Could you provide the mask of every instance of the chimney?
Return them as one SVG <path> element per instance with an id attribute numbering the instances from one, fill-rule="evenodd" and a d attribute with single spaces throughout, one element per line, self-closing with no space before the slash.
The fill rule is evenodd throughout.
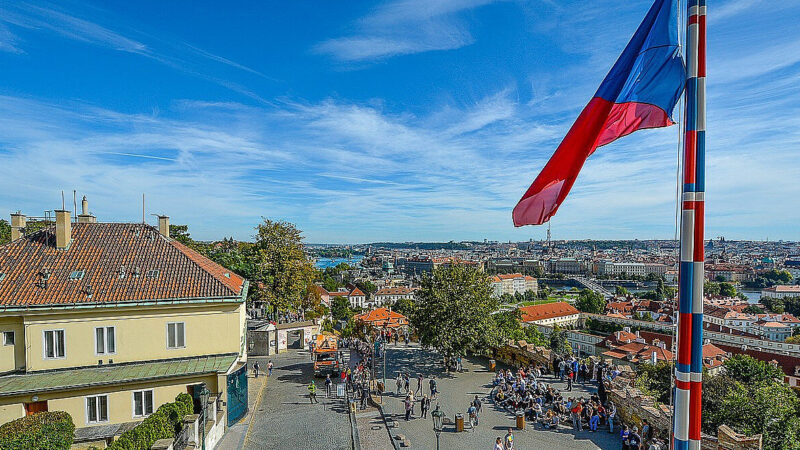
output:
<path id="1" fill-rule="evenodd" d="M 169 232 L 169 217 L 167 216 L 160 216 L 162 215 L 158 216 L 159 229 L 159 233 L 163 236 L 169 238 L 170 233 Z"/>
<path id="2" fill-rule="evenodd" d="M 56 218 L 56 248 L 62 250 L 66 250 L 69 246 L 71 242 L 71 212 L 64 210 L 55 210 Z"/>
<path id="3" fill-rule="evenodd" d="M 78 216 L 78 223 L 96 223 L 96 217 L 89 213 L 88 201 L 85 195 L 81 202 L 82 213 Z"/>
<path id="4" fill-rule="evenodd" d="M 23 236 L 24 230 L 26 226 L 27 217 L 19 212 L 11 214 L 11 241 L 14 241 L 18 239 Z"/>

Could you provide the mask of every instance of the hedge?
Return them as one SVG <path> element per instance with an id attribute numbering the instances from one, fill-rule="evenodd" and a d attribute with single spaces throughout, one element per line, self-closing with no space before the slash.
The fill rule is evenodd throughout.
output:
<path id="1" fill-rule="evenodd" d="M 17 419 L 0 426 L 0 449 L 19 450 L 42 449 L 66 450 L 70 448 L 73 442 L 75 426 L 71 417 L 68 413 L 61 411 L 46 411 Z"/>
<path id="2" fill-rule="evenodd" d="M 180 432 L 184 416 L 188 415 L 193 413 L 193 401 L 191 396 L 185 393 L 181 393 L 176 397 L 175 402 L 164 404 L 137 426 L 124 433 L 108 448 L 112 450 L 149 450 L 158 439 L 173 438 Z"/>

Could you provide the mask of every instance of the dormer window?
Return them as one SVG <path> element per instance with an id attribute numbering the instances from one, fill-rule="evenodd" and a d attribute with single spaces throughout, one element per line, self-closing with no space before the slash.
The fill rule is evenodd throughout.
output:
<path id="1" fill-rule="evenodd" d="M 83 279 L 85 275 L 85 271 L 81 270 L 75 270 L 77 271 L 72 271 L 69 276 L 69 279 L 74 281 Z"/>
<path id="2" fill-rule="evenodd" d="M 147 278 L 150 279 L 154 279 L 158 278 L 160 271 L 158 270 L 149 270 L 146 275 Z"/>

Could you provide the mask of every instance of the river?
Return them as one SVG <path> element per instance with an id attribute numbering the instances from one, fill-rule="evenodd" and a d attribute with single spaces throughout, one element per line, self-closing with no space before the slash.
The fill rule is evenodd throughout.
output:
<path id="1" fill-rule="evenodd" d="M 354 255 L 350 258 L 318 258 L 315 263 L 315 267 L 318 269 L 324 269 L 330 267 L 334 267 L 341 263 L 346 263 L 351 266 L 359 266 L 364 256 L 362 255 Z"/>

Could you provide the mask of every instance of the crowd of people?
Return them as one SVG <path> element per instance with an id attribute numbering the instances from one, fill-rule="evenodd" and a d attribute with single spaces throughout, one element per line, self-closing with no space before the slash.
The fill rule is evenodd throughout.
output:
<path id="1" fill-rule="evenodd" d="M 560 427 L 571 426 L 577 433 L 586 430 L 590 432 L 606 431 L 615 434 L 615 425 L 619 420 L 616 407 L 613 402 L 607 400 L 604 380 L 613 378 L 619 374 L 616 368 L 602 363 L 596 363 L 590 359 L 581 361 L 575 358 L 556 358 L 552 364 L 552 376 L 550 380 L 559 380 L 568 383 L 564 393 L 546 381 L 544 375 L 548 368 L 534 364 L 527 367 L 521 367 L 513 371 L 509 369 L 497 371 L 493 381 L 494 387 L 492 394 L 495 405 L 513 414 L 522 413 L 526 419 L 544 429 L 558 431 Z M 645 420 L 640 431 L 637 426 L 629 427 L 623 424 L 618 430 L 623 450 L 658 450 L 665 448 L 663 443 L 653 438 L 653 429 Z M 565 392 L 571 392 L 573 383 L 588 383 L 597 384 L 598 391 L 588 397 L 571 396 Z"/>

